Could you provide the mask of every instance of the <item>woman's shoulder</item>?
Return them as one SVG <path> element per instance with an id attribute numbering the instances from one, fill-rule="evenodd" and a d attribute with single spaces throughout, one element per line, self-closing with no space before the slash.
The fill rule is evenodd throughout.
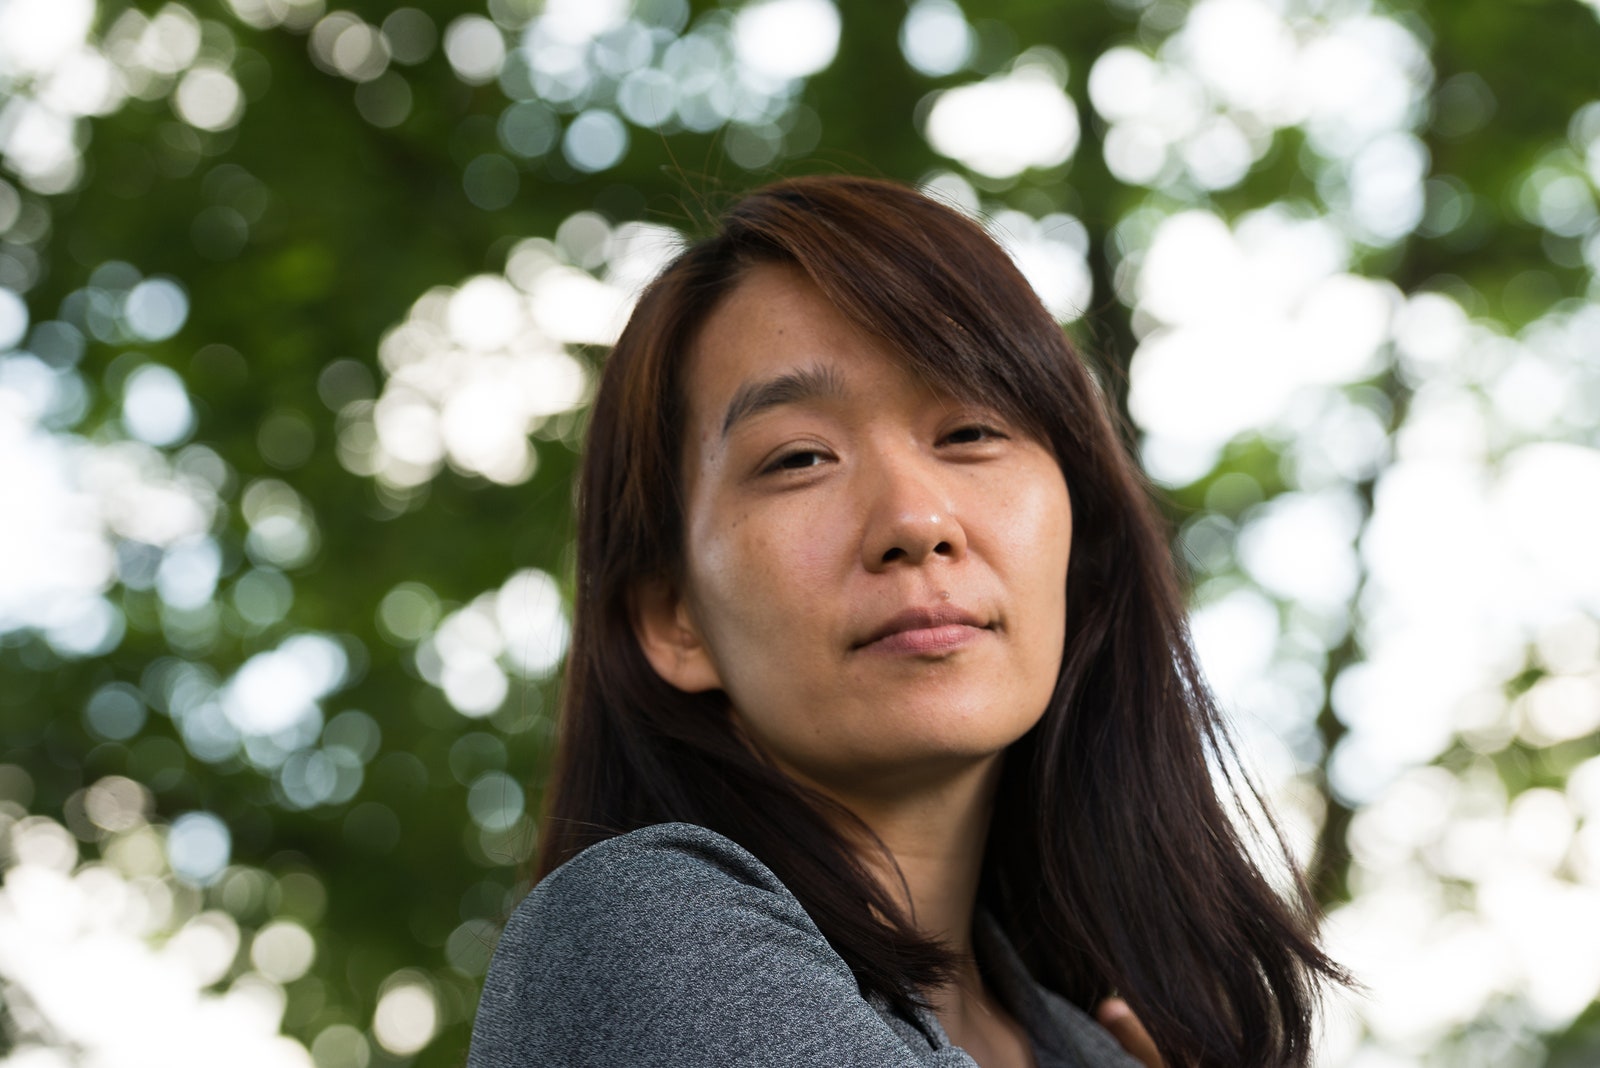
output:
<path id="1" fill-rule="evenodd" d="M 661 898 L 685 903 L 684 891 L 728 893 L 741 886 L 794 902 L 793 895 L 759 859 L 732 840 L 712 830 L 693 824 L 678 822 L 648 826 L 609 838 L 585 849 L 550 873 L 525 899 L 518 912 L 538 913 L 569 908 L 606 910 L 607 903 L 638 905 Z"/>
<path id="2" fill-rule="evenodd" d="M 778 931 L 788 931 L 787 944 L 808 946 L 820 965 L 849 971 L 827 944 L 797 899 L 760 860 L 725 836 L 695 824 L 669 823 L 642 828 L 601 841 L 568 860 L 542 880 L 519 904 L 502 937 L 502 946 L 514 950 L 520 942 L 536 948 L 544 966 L 566 966 L 557 951 L 582 952 L 586 957 L 648 951 L 648 956 L 632 958 L 638 965 L 689 968 L 706 958 L 707 939 L 714 936 L 724 951 L 737 949 L 739 934 L 769 946 Z"/>
<path id="3" fill-rule="evenodd" d="M 581 950 L 587 959 L 626 947 L 633 951 L 649 947 L 651 957 L 688 965 L 703 948 L 709 926 L 723 943 L 742 926 L 757 918 L 807 934 L 817 929 L 788 888 L 759 860 L 730 839 L 706 828 L 686 823 L 667 823 L 641 828 L 603 840 L 576 854 L 540 881 L 520 903 L 507 925 L 496 955 L 530 950 L 530 965 L 566 966 L 559 953 Z M 642 966 L 652 961 L 634 957 Z"/>
<path id="4" fill-rule="evenodd" d="M 643 828 L 595 844 L 553 871 L 520 904 L 505 929 L 486 978 L 469 1060 L 471 1068 L 520 1064 L 680 1064 L 703 1063 L 886 1065 L 922 1063 L 863 998 L 849 969 L 781 881 L 753 855 L 722 835 L 694 825 L 673 823 Z"/>

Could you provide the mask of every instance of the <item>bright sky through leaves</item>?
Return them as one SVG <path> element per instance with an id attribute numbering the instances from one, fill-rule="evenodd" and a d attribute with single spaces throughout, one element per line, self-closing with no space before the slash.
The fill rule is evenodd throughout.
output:
<path id="1" fill-rule="evenodd" d="M 108 1064 L 457 1064 L 477 981 L 531 850 L 561 661 L 570 640 L 570 471 L 601 361 L 639 290 L 728 193 L 782 172 L 860 170 L 916 183 L 983 221 L 1073 337 L 1114 367 L 1102 382 L 1127 410 L 1195 581 L 1193 632 L 1204 666 L 1304 860 L 1331 827 L 1329 947 L 1372 992 L 1329 1019 L 1322 1062 L 1332 1066 L 1583 1061 L 1600 978 L 1600 282 L 1599 8 L 1550 3 L 1536 21 L 1487 10 L 1282 0 L 1112 0 L 1069 19 L 1031 3 L 850 5 L 824 0 L 559 0 L 344 9 L 315 0 L 107 7 L 88 0 L 0 0 L 0 715 L 6 751 L 0 777 L 0 990 L 16 1030 L 8 1064 L 58 1064 L 67 1045 Z"/>

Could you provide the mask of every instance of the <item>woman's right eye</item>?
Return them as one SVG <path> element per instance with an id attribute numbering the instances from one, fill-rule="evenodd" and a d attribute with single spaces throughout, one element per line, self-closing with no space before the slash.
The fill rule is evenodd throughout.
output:
<path id="1" fill-rule="evenodd" d="M 823 462 L 823 455 L 819 450 L 811 449 L 802 449 L 787 453 L 777 458 L 766 469 L 770 471 L 789 470 L 800 470 L 818 465 Z"/>

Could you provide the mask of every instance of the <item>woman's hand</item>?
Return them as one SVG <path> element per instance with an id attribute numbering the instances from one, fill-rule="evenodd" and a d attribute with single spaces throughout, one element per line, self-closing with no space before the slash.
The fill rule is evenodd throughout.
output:
<path id="1" fill-rule="evenodd" d="M 1139 1060 L 1148 1068 L 1164 1068 L 1164 1063 L 1152 1039 L 1126 1001 L 1115 997 L 1103 1000 L 1098 1006 L 1095 1014 L 1098 1022 L 1114 1036 L 1127 1052 Z"/>

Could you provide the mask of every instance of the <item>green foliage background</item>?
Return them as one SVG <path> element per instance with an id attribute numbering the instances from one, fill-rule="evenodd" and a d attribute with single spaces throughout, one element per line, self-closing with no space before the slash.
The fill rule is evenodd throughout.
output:
<path id="1" fill-rule="evenodd" d="M 1128 308 L 1113 297 L 1109 231 L 1134 208 L 1208 205 L 1226 218 L 1276 199 L 1320 204 L 1317 167 L 1294 127 L 1277 132 L 1272 148 L 1239 185 L 1220 192 L 1124 186 L 1107 171 L 1099 148 L 1105 125 L 1087 105 L 1086 78 L 1096 58 L 1117 43 L 1152 48 L 1183 14 L 1183 5 L 1003 0 L 968 5 L 981 43 L 967 70 L 926 78 L 903 61 L 897 40 L 906 6 L 845 0 L 838 57 L 805 83 L 798 100 L 815 121 L 771 167 L 751 173 L 727 158 L 724 133 L 632 129 L 627 156 L 601 174 L 580 174 L 555 151 L 517 160 L 518 194 L 496 211 L 475 207 L 462 182 L 465 167 L 483 154 L 504 155 L 495 125 L 510 100 L 501 84 L 465 85 L 440 51 L 401 71 L 414 103 L 399 126 L 380 129 L 361 117 L 352 81 L 317 68 L 303 31 L 245 26 L 221 0 L 193 0 L 194 14 L 223 26 L 237 45 L 230 65 L 247 95 L 241 122 L 217 134 L 189 128 L 163 96 L 85 122 L 84 177 L 70 192 L 22 197 L 47 215 L 48 227 L 29 243 L 39 266 L 24 295 L 33 323 L 70 317 L 63 304 L 107 260 L 180 281 L 191 311 L 177 335 L 154 344 L 90 341 L 79 368 L 91 386 L 90 404 L 70 432 L 101 441 L 117 436 L 122 380 L 139 362 L 158 361 L 181 374 L 198 414 L 192 441 L 213 449 L 229 470 L 214 534 L 225 554 L 213 628 L 191 629 L 148 588 L 111 587 L 128 627 L 117 647 L 89 658 L 64 657 L 34 631 L 0 632 L 0 743 L 14 805 L 66 821 L 92 856 L 100 835 L 74 813 L 73 798 L 104 775 L 125 775 L 150 787 L 156 823 L 204 809 L 228 823 L 234 863 L 268 872 L 275 890 L 231 903 L 247 930 L 280 913 L 301 919 L 318 941 L 311 973 L 288 984 L 284 1031 L 310 1045 L 332 1023 L 369 1027 L 381 983 L 401 968 L 427 974 L 442 1000 L 444 1028 L 414 1062 L 432 1067 L 460 1063 L 483 956 L 470 950 L 524 891 L 515 859 L 531 842 L 488 856 L 467 813 L 467 787 L 483 769 L 503 768 L 536 788 L 550 748 L 554 682 L 516 683 L 503 709 L 485 721 L 460 716 L 417 672 L 410 643 L 392 638 L 375 619 L 384 596 L 402 582 L 425 584 L 446 608 L 465 603 L 522 567 L 539 567 L 566 581 L 574 434 L 541 437 L 535 477 L 514 487 L 446 471 L 403 501 L 341 465 L 325 368 L 356 360 L 380 383 L 377 342 L 430 287 L 501 270 L 516 239 L 550 235 L 575 211 L 689 227 L 732 194 L 779 174 L 847 170 L 914 181 L 947 166 L 918 131 L 919 104 L 930 91 L 1002 69 L 1021 49 L 1046 44 L 1065 56 L 1085 135 L 1071 163 L 1004 181 L 973 179 L 991 205 L 1073 212 L 1089 228 L 1095 304 L 1071 330 L 1109 368 L 1113 393 L 1136 343 Z M 1429 44 L 1437 86 L 1470 71 L 1497 102 L 1487 121 L 1462 128 L 1440 100 L 1420 130 L 1435 175 L 1450 175 L 1472 195 L 1468 221 L 1444 232 L 1359 251 L 1356 269 L 1411 291 L 1440 287 L 1511 329 L 1593 289 L 1574 239 L 1552 236 L 1517 212 L 1518 183 L 1566 135 L 1570 116 L 1599 93 L 1600 19 L 1576 0 L 1475 0 L 1428 4 L 1399 0 L 1386 6 Z M 324 711 L 365 710 L 382 730 L 359 791 L 350 801 L 299 811 L 243 756 L 208 763 L 185 752 L 176 726 L 157 710 L 133 739 L 97 737 L 82 713 L 92 694 L 113 680 L 142 686 L 153 705 L 152 668 L 176 658 L 208 664 L 220 677 L 301 630 L 341 636 L 358 669 Z M 294 597 L 286 615 L 262 627 L 239 616 L 233 584 L 250 570 L 239 492 L 260 478 L 288 482 L 314 514 L 320 548 L 287 575 Z M 1211 474 L 1167 500 L 1175 527 L 1206 508 L 1206 490 L 1229 471 L 1248 471 L 1272 494 L 1280 489 L 1278 444 L 1255 438 L 1237 442 Z M 1349 810 L 1331 796 L 1315 859 L 1315 885 L 1330 904 L 1347 898 Z M 1514 743 L 1499 759 L 1511 791 L 1553 782 L 1600 747 L 1589 737 L 1552 756 Z M 287 412 L 304 418 L 312 447 L 275 464 L 260 448 L 264 423 Z M 1593 1011 L 1568 1036 L 1547 1036 L 1554 1052 L 1595 1048 Z M 440 29 L 461 14 L 486 14 L 481 2 L 421 3 Z M 496 0 L 489 9 L 509 29 L 538 10 L 532 0 Z M 1332 751 L 1344 728 L 1328 707 L 1317 722 L 1321 753 Z M 1362 655 L 1353 636 L 1327 657 L 1327 679 Z M 392 8 L 379 0 L 349 0 L 344 8 L 377 25 Z M 1375 382 L 1403 413 L 1409 387 L 1391 373 Z M 94 26 L 103 33 L 129 5 L 101 0 Z M 219 206 L 249 221 L 246 234 L 218 233 Z M 694 19 L 722 8 L 695 0 Z M 227 908 L 219 882 L 205 901 Z"/>

